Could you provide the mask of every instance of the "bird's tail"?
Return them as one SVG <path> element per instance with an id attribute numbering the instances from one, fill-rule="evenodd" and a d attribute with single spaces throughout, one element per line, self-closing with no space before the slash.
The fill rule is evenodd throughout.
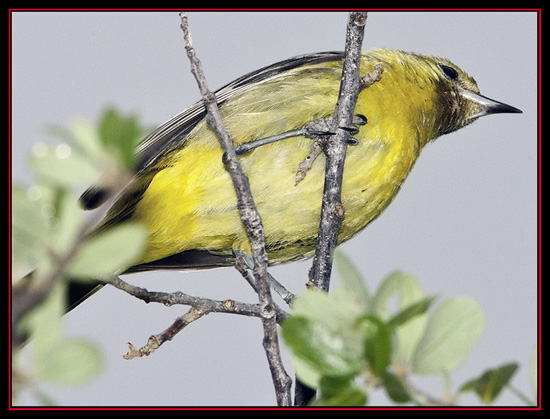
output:
<path id="1" fill-rule="evenodd" d="M 66 314 L 71 311 L 94 294 L 102 288 L 106 284 L 101 282 L 85 282 L 73 281 L 69 280 Z"/>

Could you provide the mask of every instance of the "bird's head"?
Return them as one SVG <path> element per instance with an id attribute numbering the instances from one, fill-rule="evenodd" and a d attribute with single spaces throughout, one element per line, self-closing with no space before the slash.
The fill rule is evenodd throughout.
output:
<path id="1" fill-rule="evenodd" d="M 382 84 L 387 83 L 386 94 L 395 95 L 396 105 L 400 112 L 408 113 L 418 119 L 418 124 L 427 131 L 427 140 L 434 139 L 441 135 L 455 131 L 471 123 L 484 115 L 503 113 L 521 113 L 522 111 L 514 107 L 481 95 L 475 80 L 450 61 L 442 58 L 393 50 L 382 49 L 369 52 L 369 61 L 378 60 L 384 64 L 384 73 L 381 80 Z"/>

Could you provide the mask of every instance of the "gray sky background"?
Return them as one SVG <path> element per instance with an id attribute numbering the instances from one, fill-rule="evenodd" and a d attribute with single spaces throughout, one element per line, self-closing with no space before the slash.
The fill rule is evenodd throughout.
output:
<path id="1" fill-rule="evenodd" d="M 477 298 L 486 313 L 485 333 L 464 364 L 451 375 L 454 388 L 488 368 L 515 360 L 522 365 L 512 383 L 530 396 L 529 363 L 537 338 L 537 14 L 530 12 L 371 12 L 368 18 L 363 49 L 387 47 L 446 57 L 476 78 L 482 94 L 522 109 L 523 115 L 491 115 L 426 147 L 397 198 L 377 221 L 341 247 L 359 266 L 373 290 L 387 273 L 398 268 L 415 275 L 426 293 L 439 295 L 439 301 L 459 294 Z M 41 13 L 20 12 L 12 13 L 12 183 L 33 184 L 25 160 L 33 143 L 50 140 L 44 129 L 47 124 L 66 124 L 77 116 L 94 122 L 107 103 L 138 113 L 146 124 L 158 125 L 197 101 L 200 95 L 190 72 L 177 12 L 151 12 Z M 126 341 L 142 346 L 149 336 L 164 329 L 187 308 L 147 304 L 107 287 L 66 317 L 67 333 L 90 338 L 102 348 L 106 367 L 99 378 L 82 387 L 66 388 L 40 383 L 40 388 L 62 405 L 273 405 L 275 401 L 270 375 L 261 344 L 262 330 L 259 320 L 214 313 L 196 322 L 150 357 L 125 362 Z M 347 14 L 331 12 L 286 13 L 192 12 L 188 14 L 195 46 L 212 90 L 243 74 L 279 60 L 304 53 L 343 49 Z M 197 296 L 255 302 L 255 294 L 234 269 L 193 273 L 160 272 L 127 276 L 128 281 L 154 290 L 181 291 Z M 297 294 L 304 288 L 310 261 L 270 269 L 274 276 Z M 443 386 L 440 378 L 417 378 L 414 383 L 437 396 Z M 521 403 L 507 390 L 497 401 L 504 405 Z M 388 404 L 381 390 L 371 394 L 371 404 Z M 292 370 L 290 358 L 285 350 L 286 369 Z M 475 398 L 463 397 L 462 404 L 474 403 Z M 33 403 L 26 395 L 20 402 Z"/>

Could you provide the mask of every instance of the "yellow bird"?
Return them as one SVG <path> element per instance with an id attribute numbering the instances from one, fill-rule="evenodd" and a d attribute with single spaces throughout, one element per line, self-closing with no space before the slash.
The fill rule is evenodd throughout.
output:
<path id="1" fill-rule="evenodd" d="M 205 109 L 200 101 L 159 127 L 140 144 L 138 173 L 119 196 L 99 227 L 100 231 L 122 222 L 135 221 L 142 223 L 149 231 L 147 245 L 140 259 L 128 272 L 162 269 L 198 269 L 234 265 L 236 252 L 249 250 L 248 238 L 240 220 L 235 192 L 229 175 L 222 162 L 222 149 L 215 134 L 205 121 Z M 350 239 L 381 214 L 397 194 L 425 145 L 442 135 L 458 130 L 482 116 L 495 113 L 520 113 L 519 109 L 480 95 L 476 81 L 447 59 L 386 49 L 362 52 L 360 76 L 370 72 L 378 62 L 384 64 L 381 80 L 359 93 L 355 114 L 363 115 L 369 122 L 357 125 L 356 145 L 348 147 L 341 196 L 346 213 L 339 234 L 339 244 Z M 237 146 L 299 130 L 311 121 L 332 116 L 339 91 L 343 59 L 341 51 L 298 56 L 266 67 L 243 76 L 216 92 L 222 117 Z M 240 162 L 249 179 L 252 193 L 263 222 L 270 266 L 311 257 L 315 250 L 323 190 L 325 159 L 321 154 L 301 183 L 295 181 L 298 165 L 310 151 L 313 139 L 297 135 L 255 147 L 240 156 Z M 102 203 L 105 189 L 93 186 L 80 197 L 85 207 L 92 208 Z"/>

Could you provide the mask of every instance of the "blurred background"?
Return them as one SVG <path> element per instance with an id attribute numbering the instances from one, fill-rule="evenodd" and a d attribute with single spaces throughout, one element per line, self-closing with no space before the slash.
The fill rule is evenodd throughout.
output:
<path id="1" fill-rule="evenodd" d="M 485 310 L 486 326 L 480 341 L 462 366 L 450 376 L 455 388 L 484 370 L 511 361 L 521 363 L 512 385 L 531 396 L 529 365 L 537 339 L 537 69 L 538 47 L 537 14 L 533 12 L 370 12 L 368 18 L 363 49 L 386 47 L 446 57 L 476 78 L 482 94 L 522 109 L 524 114 L 486 116 L 468 128 L 445 136 L 426 147 L 399 195 L 380 218 L 352 240 L 340 247 L 361 269 L 371 290 L 391 271 L 399 268 L 417 277 L 425 292 L 443 299 L 457 295 L 473 296 Z M 78 116 L 94 122 L 107 104 L 139 115 L 145 124 L 155 127 L 199 100 L 199 93 L 189 69 L 177 12 L 16 12 L 11 14 L 12 102 L 11 183 L 29 185 L 34 182 L 25 161 L 34 142 L 53 142 L 44 129 L 50 124 L 65 125 Z M 127 341 L 141 347 L 150 335 L 161 332 L 188 308 L 147 304 L 108 286 L 64 318 L 68 334 L 86 337 L 100 345 L 106 363 L 98 379 L 72 389 L 39 382 L 38 387 L 60 405 L 275 405 L 275 397 L 262 343 L 262 326 L 257 319 L 214 313 L 196 322 L 150 357 L 124 361 Z M 252 70 L 299 54 L 344 49 L 347 12 L 189 12 L 189 20 L 194 43 L 212 91 Z M 202 272 L 155 272 L 124 277 L 129 282 L 152 290 L 177 291 L 204 297 L 256 302 L 256 296 L 237 271 L 229 268 Z M 296 294 L 303 290 L 311 260 L 270 269 L 271 273 Z M 440 377 L 413 377 L 414 384 L 437 397 L 444 387 Z M 521 401 L 509 391 L 502 392 L 497 405 L 521 405 Z M 381 390 L 370 394 L 370 406 L 390 403 Z M 30 394 L 22 394 L 20 404 L 36 404 Z M 283 349 L 287 371 L 293 372 L 289 352 Z M 473 396 L 465 396 L 460 404 L 478 403 Z M 331 288 L 339 286 L 335 276 Z"/>

